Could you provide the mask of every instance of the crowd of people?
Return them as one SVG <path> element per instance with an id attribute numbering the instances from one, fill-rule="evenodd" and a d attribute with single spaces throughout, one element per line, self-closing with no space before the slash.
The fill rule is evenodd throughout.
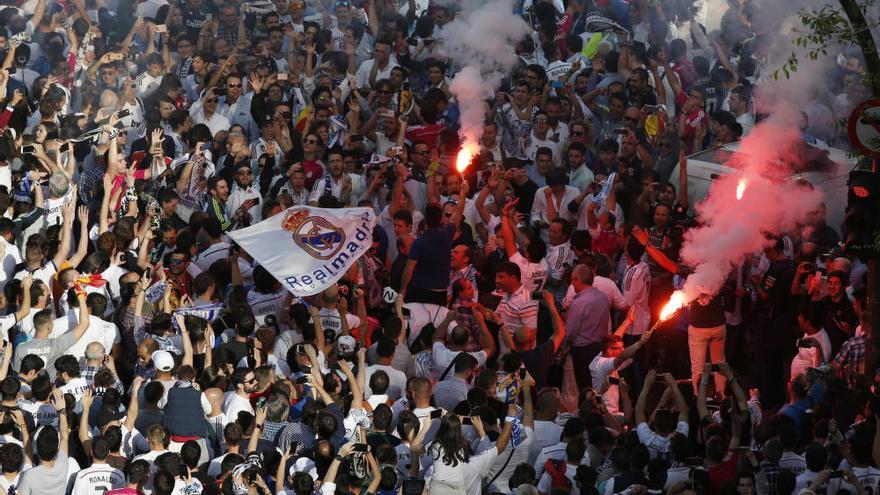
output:
<path id="1" fill-rule="evenodd" d="M 873 394 L 874 372 L 866 369 L 866 264 L 841 250 L 839 225 L 829 225 L 824 204 L 792 231 L 768 234 L 766 246 L 732 269 L 721 292 L 702 295 L 663 322 L 659 310 L 690 273 L 679 256 L 686 231 L 699 223 L 688 187 L 688 155 L 740 140 L 765 118 L 756 102 L 767 96 L 778 52 L 790 49 L 782 21 L 751 0 L 706 3 L 675 0 L 541 0 L 510 5 L 532 31 L 510 49 L 519 60 L 486 102 L 479 153 L 461 174 L 456 169 L 462 110 L 450 87 L 460 67 L 444 53 L 445 26 L 468 14 L 468 4 L 390 0 L 25 0 L 0 7 L 0 261 L 0 327 L 4 343 L 0 379 L 0 490 L 10 495 L 505 494 L 873 494 L 880 490 L 880 403 Z M 295 206 L 373 208 L 378 219 L 370 248 L 333 286 L 313 296 L 296 297 L 228 235 Z M 849 147 L 838 121 L 866 96 L 864 61 L 856 50 L 838 49 L 822 67 L 826 88 L 806 94 L 799 129 L 804 145 Z"/>

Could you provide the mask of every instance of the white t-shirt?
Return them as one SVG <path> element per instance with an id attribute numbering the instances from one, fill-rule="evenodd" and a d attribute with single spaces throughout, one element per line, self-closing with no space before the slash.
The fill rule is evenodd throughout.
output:
<path id="1" fill-rule="evenodd" d="M 670 451 L 671 435 L 667 437 L 663 437 L 651 430 L 647 423 L 643 422 L 637 426 L 637 432 L 640 443 L 644 445 L 650 452 L 651 458 L 655 458 L 660 454 L 665 454 Z M 689 431 L 689 427 L 687 421 L 679 421 L 675 430 L 676 433 L 680 433 L 687 436 Z"/>
<path id="2" fill-rule="evenodd" d="M 95 463 L 90 466 L 79 471 L 76 476 L 72 492 L 72 495 L 101 495 L 110 490 L 122 488 L 126 487 L 125 477 L 121 471 L 105 463 Z"/>
<path id="3" fill-rule="evenodd" d="M 391 399 L 395 400 L 402 396 L 405 390 L 407 379 L 405 373 L 390 366 L 375 364 L 366 367 L 366 397 L 369 398 L 372 392 L 369 386 L 370 379 L 375 372 L 380 370 L 385 372 L 389 378 L 389 386 L 386 393 Z"/>
<path id="4" fill-rule="evenodd" d="M 534 263 L 529 261 L 518 252 L 508 259 L 520 268 L 521 275 L 520 280 L 525 289 L 529 294 L 542 289 L 548 275 L 548 266 L 545 258 L 538 263 Z"/>
<path id="5" fill-rule="evenodd" d="M 798 348 L 798 352 L 793 359 L 791 364 L 790 375 L 792 379 L 799 374 L 805 374 L 809 368 L 814 366 L 818 349 L 814 347 L 808 348 Z M 831 343 L 826 331 L 823 329 L 812 335 L 803 334 L 802 338 L 807 339 L 813 339 L 819 342 L 826 363 L 834 357 L 831 354 Z"/>
<path id="6" fill-rule="evenodd" d="M 94 315 L 89 315 L 89 326 L 81 338 L 69 348 L 66 354 L 70 354 L 79 359 L 83 359 L 86 347 L 91 343 L 96 341 L 101 343 L 104 347 L 106 354 L 110 354 L 113 345 L 121 342 L 121 338 L 119 330 L 116 324 L 108 322 Z M 71 329 L 78 324 L 78 317 L 77 312 L 72 311 L 68 313 L 68 321 L 73 321 Z"/>
<path id="7" fill-rule="evenodd" d="M 435 370 L 438 377 L 447 369 L 452 361 L 461 351 L 454 351 L 449 349 L 446 345 L 441 342 L 434 342 L 432 348 L 433 359 L 435 364 Z M 477 367 L 483 367 L 488 357 L 485 351 L 468 352 L 477 360 Z M 454 374 L 454 369 L 447 374 L 447 376 Z"/>
<path id="8" fill-rule="evenodd" d="M 254 416 L 254 410 L 248 399 L 239 396 L 233 391 L 229 392 L 226 392 L 225 397 L 223 410 L 229 422 L 233 422 L 237 420 L 239 412 L 244 411 Z"/>
<path id="9" fill-rule="evenodd" d="M 265 324 L 265 319 L 267 315 L 276 315 L 283 310 L 283 296 L 286 291 L 283 288 L 274 293 L 261 293 L 254 290 L 249 291 L 247 295 L 248 304 L 251 308 L 256 320 L 257 324 L 261 325 Z"/>
<path id="10" fill-rule="evenodd" d="M 341 333 L 342 329 L 341 319 L 339 311 L 336 309 L 322 308 L 319 312 L 319 316 L 323 330 L 332 330 L 333 334 L 333 338 L 328 340 L 335 341 Z M 360 325 L 360 318 L 347 312 L 346 316 L 348 324 L 349 330 Z"/>
<path id="11" fill-rule="evenodd" d="M 589 366 L 594 390 L 599 391 L 605 386 L 608 377 L 620 378 L 614 365 L 615 358 L 605 357 L 599 354 L 591 362 Z M 609 384 L 606 391 L 602 394 L 602 398 L 609 412 L 613 415 L 620 415 L 620 393 L 617 384 Z M 628 360 L 625 364 L 629 364 Z"/>
<path id="12" fill-rule="evenodd" d="M 566 471 L 565 476 L 571 483 L 570 495 L 579 495 L 579 490 L 575 481 L 575 477 L 578 466 L 566 463 Z M 552 479 L 549 473 L 544 472 L 540 478 L 537 487 L 540 493 L 550 493 L 552 486 Z"/>

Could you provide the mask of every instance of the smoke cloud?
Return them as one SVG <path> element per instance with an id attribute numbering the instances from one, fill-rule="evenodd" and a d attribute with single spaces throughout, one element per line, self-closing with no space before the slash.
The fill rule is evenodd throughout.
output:
<path id="1" fill-rule="evenodd" d="M 513 45 L 530 32 L 529 26 L 520 18 L 513 14 L 512 2 L 508 0 L 494 0 L 486 3 L 466 3 L 462 12 L 442 29 L 443 49 L 445 56 L 453 58 L 455 65 L 463 68 L 454 78 L 450 87 L 458 102 L 461 115 L 461 134 L 465 142 L 477 143 L 481 135 L 484 116 L 484 100 L 491 98 L 501 81 L 518 61 Z"/>
<path id="2" fill-rule="evenodd" d="M 743 154 L 736 159 L 738 173 L 725 176 L 715 181 L 706 200 L 698 205 L 697 212 L 701 225 L 687 232 L 681 253 L 682 261 L 696 269 L 687 279 L 684 290 L 690 300 L 702 293 L 717 293 L 733 267 L 739 264 L 746 256 L 759 251 L 767 244 L 766 235 L 789 231 L 805 220 L 808 214 L 817 208 L 822 200 L 822 192 L 801 183 L 782 178 L 790 173 L 786 164 L 800 152 L 801 140 L 797 130 L 778 121 L 772 120 L 756 127 L 742 142 L 739 151 Z M 736 199 L 736 189 L 741 180 L 745 182 L 745 189 L 741 200 Z"/>

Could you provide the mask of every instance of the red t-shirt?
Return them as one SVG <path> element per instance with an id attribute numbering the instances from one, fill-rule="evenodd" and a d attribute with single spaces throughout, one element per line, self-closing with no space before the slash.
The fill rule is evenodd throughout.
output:
<path id="1" fill-rule="evenodd" d="M 299 164 L 302 166 L 305 177 L 305 188 L 311 190 L 315 182 L 324 176 L 324 166 L 320 160 L 304 160 Z"/>
<path id="2" fill-rule="evenodd" d="M 701 128 L 705 129 L 709 123 L 704 108 L 699 108 L 685 114 L 685 127 L 683 139 L 686 154 L 691 154 L 693 152 L 697 129 Z M 683 107 L 688 97 L 684 92 L 680 92 L 677 96 L 677 104 L 679 108 Z"/>
<path id="3" fill-rule="evenodd" d="M 729 457 L 719 465 L 709 467 L 707 471 L 708 473 L 710 485 L 709 488 L 709 493 L 718 493 L 720 486 L 727 481 L 732 480 L 736 478 L 738 456 L 734 454 L 728 453 Z"/>

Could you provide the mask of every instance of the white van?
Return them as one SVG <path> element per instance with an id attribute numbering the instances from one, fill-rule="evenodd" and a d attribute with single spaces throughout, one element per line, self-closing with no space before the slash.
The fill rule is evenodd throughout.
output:
<path id="1" fill-rule="evenodd" d="M 847 182 L 849 173 L 855 166 L 858 160 L 848 157 L 845 151 L 833 148 L 803 144 L 794 146 L 789 155 L 801 158 L 789 164 L 780 164 L 780 180 L 806 180 L 824 192 L 824 200 L 827 207 L 827 224 L 839 232 L 844 218 L 847 196 Z M 699 152 L 688 157 L 688 197 L 692 208 L 707 197 L 712 181 L 724 175 L 736 172 L 738 162 L 745 156 L 738 151 L 741 143 L 735 142 Z M 669 177 L 678 177 L 679 168 L 677 164 Z M 782 172 L 785 170 L 795 170 L 794 174 Z"/>

